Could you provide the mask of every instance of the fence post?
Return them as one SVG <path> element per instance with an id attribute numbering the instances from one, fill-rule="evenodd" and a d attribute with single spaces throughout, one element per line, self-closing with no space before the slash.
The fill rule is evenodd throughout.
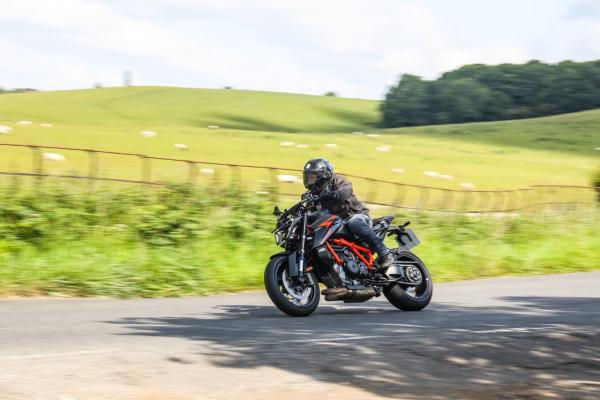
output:
<path id="1" fill-rule="evenodd" d="M 453 193 L 451 190 L 443 189 L 442 188 L 443 192 L 441 210 L 452 211 L 454 211 L 451 206 L 452 205 Z"/>
<path id="2" fill-rule="evenodd" d="M 241 172 L 239 166 L 235 165 L 230 165 L 231 177 L 231 186 L 235 186 L 237 190 L 238 189 L 241 189 L 241 180 L 242 182 L 241 176 Z"/>
<path id="3" fill-rule="evenodd" d="M 98 177 L 99 169 L 99 160 L 98 153 L 94 150 L 87 149 L 86 151 L 88 155 L 89 164 L 88 171 L 88 182 L 91 186 L 94 182 L 94 179 Z"/>
<path id="4" fill-rule="evenodd" d="M 150 183 L 151 181 L 151 176 L 152 172 L 151 167 L 151 159 L 144 155 L 137 155 L 140 159 L 142 164 L 142 168 L 141 179 L 142 183 Z"/>
<path id="5" fill-rule="evenodd" d="M 189 160 L 187 161 L 188 165 L 188 180 L 190 185 L 194 185 L 197 181 L 198 171 L 198 167 L 196 163 L 193 161 Z"/>
<path id="6" fill-rule="evenodd" d="M 27 146 L 32 150 L 32 162 L 33 172 L 38 175 L 36 179 L 38 188 L 42 183 L 43 165 L 43 157 L 40 150 L 38 146 L 31 145 Z"/>
<path id="7" fill-rule="evenodd" d="M 393 206 L 399 209 L 402 205 L 406 191 L 406 189 L 405 185 L 395 183 L 396 189 L 396 195 L 393 201 Z"/>
<path id="8" fill-rule="evenodd" d="M 429 188 L 424 187 L 420 187 L 420 195 L 418 201 L 416 205 L 416 208 L 421 210 L 425 209 L 425 207 L 429 198 Z"/>
<path id="9" fill-rule="evenodd" d="M 376 199 L 377 191 L 377 181 L 373 179 L 367 178 L 368 184 L 368 189 L 366 197 L 366 201 L 369 203 L 374 203 Z"/>
<path id="10" fill-rule="evenodd" d="M 275 168 L 268 168 L 270 173 L 271 181 L 271 185 L 268 191 L 269 193 L 269 197 L 270 197 L 273 204 L 277 202 L 279 197 L 279 185 L 278 174 L 279 170 Z"/>

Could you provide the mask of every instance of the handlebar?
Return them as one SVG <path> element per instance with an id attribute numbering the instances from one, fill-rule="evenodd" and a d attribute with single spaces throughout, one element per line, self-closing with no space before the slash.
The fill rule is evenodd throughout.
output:
<path id="1" fill-rule="evenodd" d="M 278 220 L 286 217 L 296 210 L 301 207 L 306 207 L 317 202 L 318 196 L 314 195 L 309 192 L 305 192 L 301 197 L 300 201 L 285 211 L 278 215 Z"/>

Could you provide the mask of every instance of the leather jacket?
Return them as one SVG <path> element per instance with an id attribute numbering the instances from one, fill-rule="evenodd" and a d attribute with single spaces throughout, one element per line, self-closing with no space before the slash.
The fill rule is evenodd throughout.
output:
<path id="1" fill-rule="evenodd" d="M 333 177 L 327 185 L 313 194 L 320 195 L 329 192 L 337 192 L 337 199 L 323 204 L 323 207 L 327 208 L 332 214 L 338 215 L 343 218 L 349 218 L 356 214 L 362 214 L 369 215 L 368 210 L 362 202 L 357 199 L 353 192 L 352 184 L 349 180 L 342 176 L 337 174 L 333 174 Z"/>

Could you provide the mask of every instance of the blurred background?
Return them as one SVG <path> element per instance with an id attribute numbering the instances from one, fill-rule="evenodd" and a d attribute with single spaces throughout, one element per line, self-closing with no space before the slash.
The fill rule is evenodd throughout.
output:
<path id="1" fill-rule="evenodd" d="M 254 1 L 251 13 L 245 1 L 104 1 L 64 0 L 55 2 L 1 0 L 0 28 L 0 295 L 20 295 L 148 297 L 205 294 L 262 287 L 262 271 L 269 256 L 278 250 L 271 237 L 273 205 L 290 206 L 303 191 L 300 170 L 306 160 L 317 157 L 329 158 L 338 172 L 350 178 L 359 197 L 369 203 L 372 216 L 396 215 L 398 223 L 410 218 L 423 243 L 415 251 L 430 266 L 435 282 L 489 276 L 593 270 L 600 266 L 600 5 L 595 1 L 575 0 L 479 2 L 407 1 Z"/>

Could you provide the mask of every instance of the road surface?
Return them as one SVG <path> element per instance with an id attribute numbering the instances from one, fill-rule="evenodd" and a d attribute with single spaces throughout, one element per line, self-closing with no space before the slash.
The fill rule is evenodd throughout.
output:
<path id="1" fill-rule="evenodd" d="M 200 399 L 363 399 L 392 398 L 413 399 L 535 399 L 539 398 L 600 399 L 600 272 L 561 275 L 491 279 L 436 285 L 431 306 L 422 312 L 398 312 L 383 299 L 356 305 L 323 302 L 313 317 L 294 319 L 281 314 L 263 293 L 224 295 L 199 298 L 130 300 L 78 299 L 0 300 L 0 399 L 72 400 L 77 399 L 175 400 Z"/>

